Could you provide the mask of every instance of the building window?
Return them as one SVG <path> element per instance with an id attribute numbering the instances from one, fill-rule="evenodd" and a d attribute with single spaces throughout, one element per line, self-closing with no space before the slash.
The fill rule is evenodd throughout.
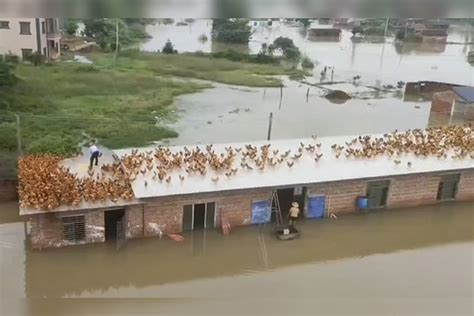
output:
<path id="1" fill-rule="evenodd" d="M 439 182 L 437 196 L 437 200 L 441 201 L 446 200 L 450 200 L 455 199 L 457 193 L 459 181 L 460 181 L 460 174 L 448 174 L 450 175 L 445 175 L 441 177 L 441 181 Z"/>
<path id="2" fill-rule="evenodd" d="M 31 35 L 30 22 L 19 22 L 20 26 L 20 34 L 25 35 Z"/>
<path id="3" fill-rule="evenodd" d="M 11 28 L 9 26 L 9 21 L 0 21 L 0 29 L 7 29 Z"/>
<path id="4" fill-rule="evenodd" d="M 368 183 L 367 190 L 368 208 L 376 208 L 385 207 L 386 205 L 388 194 L 390 183 L 390 181 L 373 181 Z"/>
<path id="5" fill-rule="evenodd" d="M 33 50 L 31 49 L 21 49 L 22 54 L 22 58 L 25 60 L 26 58 L 26 60 L 30 58 L 33 52 Z"/>
<path id="6" fill-rule="evenodd" d="M 84 215 L 80 216 L 75 216 L 65 217 L 61 218 L 62 225 L 63 229 L 63 237 L 65 241 L 72 242 L 79 242 L 85 240 L 85 216 Z"/>
<path id="7" fill-rule="evenodd" d="M 43 34 L 47 33 L 46 32 L 45 27 L 45 21 L 41 22 L 42 35 Z"/>

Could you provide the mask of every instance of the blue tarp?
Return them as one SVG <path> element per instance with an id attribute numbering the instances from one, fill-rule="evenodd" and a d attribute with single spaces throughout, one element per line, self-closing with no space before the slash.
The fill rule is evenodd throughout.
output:
<path id="1" fill-rule="evenodd" d="M 264 201 L 252 202 L 252 224 L 261 224 L 269 222 L 271 218 L 271 201 L 268 200 Z"/>
<path id="2" fill-rule="evenodd" d="M 467 102 L 470 103 L 474 103 L 474 87 L 454 87 L 453 89 L 456 93 L 459 96 Z"/>

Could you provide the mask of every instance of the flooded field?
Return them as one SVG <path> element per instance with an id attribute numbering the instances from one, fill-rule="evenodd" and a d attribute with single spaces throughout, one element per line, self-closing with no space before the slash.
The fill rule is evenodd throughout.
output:
<path id="1" fill-rule="evenodd" d="M 260 140 L 267 138 L 270 111 L 274 116 L 271 139 L 306 137 L 315 134 L 327 136 L 349 134 L 380 133 L 396 129 L 422 128 L 435 125 L 461 124 L 472 122 L 463 118 L 451 120 L 443 115 L 430 115 L 431 100 L 404 101 L 403 89 L 385 89 L 387 85 L 396 86 L 398 81 L 408 81 L 431 80 L 470 85 L 474 84 L 473 69 L 466 61 L 467 52 L 474 49 L 474 32 L 471 27 L 463 25 L 452 25 L 448 31 L 447 43 L 431 42 L 399 44 L 389 37 L 385 43 L 352 42 L 350 30 L 343 30 L 341 41 L 309 41 L 306 28 L 294 23 L 275 21 L 270 25 L 263 21 L 252 21 L 252 36 L 248 45 L 232 45 L 214 42 L 211 35 L 212 20 L 197 20 L 190 22 L 176 20 L 171 24 L 152 24 L 147 29 L 153 38 L 142 46 L 142 50 L 153 51 L 160 49 L 168 39 L 172 40 L 179 52 L 192 52 L 199 51 L 210 52 L 233 49 L 257 54 L 264 43 L 268 44 L 280 36 L 290 37 L 305 55 L 317 62 L 312 74 L 300 82 L 285 79 L 283 91 L 278 88 L 247 88 L 211 83 L 215 87 L 195 94 L 179 97 L 176 103 L 179 119 L 169 126 L 179 132 L 179 137 L 171 140 L 171 144 L 179 144 Z M 338 89 L 348 92 L 353 98 L 342 104 L 331 103 L 324 96 L 328 91 Z M 320 73 L 325 66 L 335 67 L 334 75 L 321 80 Z M 357 75 L 361 77 L 356 85 L 352 84 L 352 78 Z M 201 35 L 205 35 L 208 41 L 202 41 Z M 332 81 L 341 83 L 333 86 Z"/>
<path id="2" fill-rule="evenodd" d="M 184 21 L 176 20 L 171 24 L 160 24 L 150 25 L 146 31 L 153 37 L 140 48 L 146 51 L 160 51 L 169 38 L 179 52 L 194 52 L 198 51 L 211 52 L 233 49 L 256 54 L 260 51 L 263 43 L 269 44 L 279 36 L 290 37 L 301 52 L 319 64 L 314 70 L 314 74 L 318 76 L 324 66 L 335 66 L 334 80 L 345 80 L 359 74 L 362 82 L 372 84 L 380 81 L 385 84 L 394 84 L 399 81 L 437 80 L 461 84 L 473 84 L 472 68 L 467 62 L 466 58 L 469 51 L 474 49 L 474 30 L 468 25 L 453 25 L 449 28 L 447 43 L 430 42 L 399 44 L 395 43 L 394 38 L 388 38 L 386 44 L 365 42 L 355 43 L 351 40 L 352 32 L 343 28 L 340 41 L 315 41 L 309 40 L 307 34 L 308 30 L 297 23 L 291 23 L 280 21 L 273 21 L 272 25 L 268 25 L 266 21 L 251 21 L 252 29 L 252 35 L 248 45 L 231 45 L 212 41 L 212 20 L 198 20 L 182 25 Z M 200 38 L 204 34 L 208 40 L 203 42 Z M 319 27 L 314 22 L 311 27 Z"/>
<path id="3" fill-rule="evenodd" d="M 472 203 L 459 203 L 392 211 L 385 211 L 342 217 L 337 220 L 301 221 L 298 226 L 303 233 L 300 239 L 287 242 L 277 241 L 270 226 L 239 228 L 226 237 L 217 231 L 200 231 L 184 235 L 186 241 L 177 243 L 167 238 L 129 241 L 127 247 L 117 252 L 112 244 L 89 245 L 44 251 L 32 251 L 25 246 L 23 224 L 16 216 L 16 204 L 5 204 L 0 206 L 3 215 L 0 226 L 1 293 L 4 310 L 15 308 L 10 303 L 20 298 L 49 298 L 45 300 L 24 301 L 35 306 L 35 311 L 45 309 L 45 315 L 71 314 L 71 303 L 76 314 L 101 315 L 112 307 L 115 315 L 132 315 L 134 308 L 172 314 L 221 314 L 262 313 L 266 315 L 313 314 L 316 305 L 319 312 L 329 315 L 353 313 L 357 310 L 362 315 L 414 314 L 439 315 L 471 315 L 474 282 L 472 254 L 474 247 Z M 75 302 L 50 300 L 56 298 L 130 298 L 162 298 L 158 301 L 117 301 L 106 308 L 101 301 L 87 301 L 92 305 L 75 305 Z M 54 304 L 59 311 L 53 314 L 46 304 Z M 25 315 L 33 314 L 26 308 Z"/>

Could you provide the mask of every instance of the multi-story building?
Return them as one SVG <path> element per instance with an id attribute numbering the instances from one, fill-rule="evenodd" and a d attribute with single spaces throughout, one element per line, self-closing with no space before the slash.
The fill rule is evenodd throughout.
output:
<path id="1" fill-rule="evenodd" d="M 60 58 L 60 41 L 61 35 L 59 29 L 59 19 L 55 18 L 0 18 L 0 55 L 12 54 L 24 58 L 35 52 L 39 52 L 47 58 L 52 59 Z"/>

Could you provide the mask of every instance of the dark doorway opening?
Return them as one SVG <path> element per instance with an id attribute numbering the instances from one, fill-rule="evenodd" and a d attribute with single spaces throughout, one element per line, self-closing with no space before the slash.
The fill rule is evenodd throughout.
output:
<path id="1" fill-rule="evenodd" d="M 367 188 L 368 208 L 381 208 L 386 206 L 388 194 L 390 183 L 390 181 L 377 181 L 369 182 Z"/>
<path id="2" fill-rule="evenodd" d="M 125 210 L 123 209 L 119 209 L 121 210 L 117 210 L 105 211 L 105 235 L 106 241 L 107 241 L 111 240 L 115 242 L 117 239 L 117 223 L 121 220 L 122 220 L 125 214 Z"/>
<path id="3" fill-rule="evenodd" d="M 277 190 L 277 194 L 281 210 L 281 214 L 284 222 L 287 219 L 291 205 L 291 204 L 294 200 L 294 188 L 289 188 L 285 189 L 279 189 Z M 272 221 L 276 221 L 275 213 L 272 213 L 272 217 L 271 219 Z"/>
<path id="4" fill-rule="evenodd" d="M 194 207 L 194 211 L 193 228 L 194 230 L 203 229 L 205 228 L 205 212 L 206 208 L 204 203 L 202 204 L 195 204 Z"/>
<path id="5" fill-rule="evenodd" d="M 455 199 L 457 193 L 459 181 L 460 181 L 460 174 L 449 174 L 451 175 L 446 175 L 442 176 L 438 188 L 437 196 L 437 200 L 442 201 L 447 200 L 451 200 Z"/>

